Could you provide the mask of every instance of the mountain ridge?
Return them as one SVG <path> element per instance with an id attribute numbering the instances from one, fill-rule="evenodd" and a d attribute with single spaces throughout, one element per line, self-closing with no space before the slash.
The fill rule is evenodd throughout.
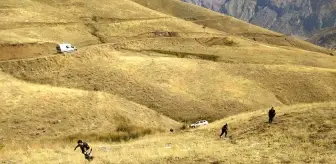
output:
<path id="1" fill-rule="evenodd" d="M 182 0 L 185 2 L 192 3 L 218 12 L 223 13 L 256 25 L 285 34 L 300 36 L 304 38 L 309 38 L 322 29 L 336 26 L 336 1 L 330 0 L 301 0 L 297 1 L 289 0 L 284 1 L 274 0 Z"/>

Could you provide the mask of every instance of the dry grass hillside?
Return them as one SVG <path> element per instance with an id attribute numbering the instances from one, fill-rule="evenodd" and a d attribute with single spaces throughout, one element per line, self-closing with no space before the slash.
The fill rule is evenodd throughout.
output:
<path id="1" fill-rule="evenodd" d="M 246 23 L 238 19 L 220 14 L 200 7 L 177 0 L 161 0 L 157 1 L 145 0 L 131 0 L 154 10 L 162 12 L 166 14 L 186 20 L 194 22 L 211 28 L 220 30 L 229 33 L 233 34 L 245 32 L 250 33 L 258 33 L 267 35 L 279 35 L 281 34 L 250 24 Z"/>
<path id="2" fill-rule="evenodd" d="M 1 112 L 0 117 L 0 142 L 17 142 L 22 139 L 29 140 L 43 138 L 60 138 L 81 133 L 102 133 L 102 134 L 114 132 L 119 127 L 128 126 L 132 126 L 140 128 L 144 127 L 157 130 L 170 128 L 179 127 L 179 123 L 157 113 L 152 110 L 138 104 L 126 100 L 118 96 L 113 95 L 101 92 L 93 92 L 74 89 L 70 89 L 32 84 L 20 81 L 2 73 L 1 72 L 0 77 L 1 82 L 0 87 L 1 92 L 0 97 L 1 102 L 0 107 Z"/>
<path id="3" fill-rule="evenodd" d="M 336 108 L 336 103 L 317 103 L 313 104 L 301 104 L 293 106 L 284 106 L 276 107 L 277 113 L 276 119 L 272 125 L 267 124 L 267 108 L 253 112 L 245 113 L 230 117 L 215 122 L 207 127 L 189 131 L 176 132 L 172 134 L 164 133 L 148 136 L 141 139 L 125 143 L 108 143 L 91 141 L 91 145 L 95 148 L 95 153 L 96 159 L 91 163 L 109 163 L 113 164 L 122 163 L 151 163 L 149 164 L 170 163 L 174 164 L 183 163 L 189 164 L 204 163 L 215 163 L 219 164 L 230 163 L 332 163 L 335 158 L 335 129 L 336 124 L 334 115 Z M 66 142 L 51 143 L 47 141 L 45 145 L 33 143 L 30 147 L 22 147 L 18 148 L 14 146 L 10 147 L 7 151 L 0 151 L 2 157 L 2 161 L 8 161 L 14 163 L 84 163 L 84 158 L 78 153 L 73 151 L 74 146 Z M 229 125 L 229 134 L 227 138 L 218 139 L 219 129 L 226 121 Z"/>
<path id="4" fill-rule="evenodd" d="M 335 55 L 335 52 L 326 49 L 315 45 L 308 42 L 303 41 L 290 36 L 287 36 L 253 25 L 232 17 L 226 16 L 210 10 L 202 8 L 198 6 L 180 1 L 181 0 L 161 0 L 157 1 L 147 0 L 133 0 L 133 1 L 157 11 L 163 12 L 169 15 L 171 15 L 185 20 L 190 21 L 203 26 L 204 29 L 210 28 L 225 32 L 226 33 L 242 36 L 249 39 L 260 42 L 273 45 L 280 46 L 295 47 L 307 50 L 324 53 L 328 54 Z"/>
<path id="5" fill-rule="evenodd" d="M 74 0 L 57 1 L 53 0 L 2 0 L 0 6 L 0 69 L 0 163 L 83 163 L 84 159 L 79 152 L 73 152 L 73 143 L 80 138 L 88 141 L 94 148 L 97 154 L 93 163 L 227 163 L 297 163 L 303 161 L 307 163 L 328 163 L 335 156 L 331 153 L 335 146 L 334 139 L 335 127 L 334 117 L 336 96 L 336 60 L 331 51 L 310 44 L 297 38 L 287 37 L 199 7 L 174 0 L 149 1 L 145 0 L 98 0 L 94 1 Z M 55 54 L 55 44 L 67 41 L 78 47 L 78 51 L 70 54 Z M 211 123 L 208 127 L 192 130 L 178 130 L 183 125 L 201 119 L 206 119 Z M 274 125 L 265 124 L 267 109 L 272 105 L 279 111 Z M 226 120 L 230 125 L 230 138 L 218 140 L 218 130 Z M 174 133 L 165 133 L 170 128 L 176 129 Z M 172 143 L 171 149 L 164 147 L 168 143 Z M 271 152 L 275 153 L 272 158 L 267 154 Z M 306 153 L 315 153 L 311 157 Z"/>
<path id="6" fill-rule="evenodd" d="M 237 56 L 230 56 L 233 64 L 219 61 L 206 60 L 211 54 L 201 54 L 202 48 L 204 53 L 211 52 L 211 48 L 195 45 L 190 41 L 177 46 L 167 47 L 157 50 L 149 50 L 145 47 L 138 47 L 130 43 L 126 45 L 138 50 L 131 50 L 118 47 L 117 51 L 112 46 L 104 45 L 96 47 L 89 47 L 72 55 L 13 61 L 0 63 L 2 70 L 20 79 L 31 82 L 84 90 L 105 92 L 115 94 L 148 107 L 179 121 L 193 121 L 200 118 L 214 120 L 244 111 L 254 110 L 272 105 L 329 101 L 334 100 L 336 84 L 334 58 L 329 56 L 316 54 L 306 55 L 305 61 L 292 59 L 294 63 L 282 61 L 273 62 L 268 59 L 262 60 L 264 56 L 252 55 L 251 60 L 243 53 L 245 49 L 235 48 Z M 169 42 L 153 42 L 150 46 L 159 47 L 155 44 L 165 43 L 170 46 Z M 186 53 L 184 58 L 179 57 L 181 49 Z M 188 43 L 192 47 L 200 47 L 188 50 Z M 330 68 L 313 68 L 317 66 Z M 228 60 L 227 55 L 223 54 L 224 58 Z M 182 46 L 187 46 L 183 50 Z M 218 54 L 220 60 L 221 54 Z"/>
<path id="7" fill-rule="evenodd" d="M 118 42 L 129 39 L 137 39 L 141 36 L 145 35 L 149 35 L 156 31 L 161 32 L 180 32 L 194 36 L 207 34 L 208 35 L 239 35 L 254 40 L 273 45 L 295 47 L 330 54 L 330 51 L 290 37 L 285 37 L 281 35 L 259 27 L 245 23 L 239 20 L 226 16 L 192 5 L 175 0 L 148 1 L 144 0 L 136 0 L 135 2 L 128 0 L 123 1 L 111 0 L 110 1 L 104 0 L 88 2 L 78 1 L 64 1 L 28 0 L 14 1 L 4 1 L 0 3 L 0 8 L 3 13 L 0 17 L 2 21 L 0 24 L 0 37 L 3 38 L 0 42 L 0 60 L 4 60 L 35 56 L 39 56 L 47 54 L 52 54 L 50 43 L 70 42 L 80 47 L 102 43 Z M 12 49 L 18 49 L 23 49 L 26 53 L 11 53 Z"/>
<path id="8" fill-rule="evenodd" d="M 69 42 L 80 47 L 99 43 L 120 41 L 127 38 L 157 31 L 192 32 L 197 32 L 220 33 L 215 30 L 204 30 L 201 26 L 175 18 L 147 8 L 128 0 L 124 1 L 112 0 L 104 0 L 88 2 L 84 1 L 62 1 L 32 0 L 25 0 L 21 1 L 5 1 L 1 2 L 0 7 L 3 13 L 0 17 L 2 21 L 0 25 L 1 49 L 15 48 L 21 44 L 33 44 L 42 45 L 52 43 Z M 20 53 L 8 56 L 8 51 L 1 51 L 0 56 L 0 60 L 44 55 L 49 53 L 41 54 L 29 51 L 31 46 L 28 46 L 25 53 Z M 39 46 L 34 48 L 41 51 L 46 50 L 43 46 Z"/>

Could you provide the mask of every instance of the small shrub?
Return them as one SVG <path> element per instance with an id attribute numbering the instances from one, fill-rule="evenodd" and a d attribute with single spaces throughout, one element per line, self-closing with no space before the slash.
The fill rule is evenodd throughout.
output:
<path id="1" fill-rule="evenodd" d="M 133 126 L 130 126 L 126 124 L 122 124 L 118 125 L 118 126 L 116 130 L 118 132 L 128 132 L 128 133 L 136 130 L 137 129 Z"/>
<path id="2" fill-rule="evenodd" d="M 6 146 L 2 143 L 0 143 L 0 150 L 4 148 Z"/>
<path id="3" fill-rule="evenodd" d="M 180 130 L 185 130 L 189 127 L 188 126 L 187 124 L 183 124 L 180 128 Z"/>
<path id="4" fill-rule="evenodd" d="M 237 43 L 231 39 L 227 38 L 223 40 L 223 44 L 227 46 L 232 46 L 237 45 Z"/>
<path id="5" fill-rule="evenodd" d="M 153 130 L 149 129 L 145 129 L 141 132 L 145 135 L 148 135 L 153 133 Z"/>
<path id="6" fill-rule="evenodd" d="M 211 164 L 220 164 L 222 162 L 218 161 L 215 161 L 211 162 Z"/>

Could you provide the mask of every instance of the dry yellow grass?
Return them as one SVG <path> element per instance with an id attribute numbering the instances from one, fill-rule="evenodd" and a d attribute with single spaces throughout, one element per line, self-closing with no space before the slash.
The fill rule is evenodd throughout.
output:
<path id="1" fill-rule="evenodd" d="M 135 103 L 126 100 L 117 96 L 101 92 L 94 92 L 72 89 L 61 88 L 48 86 L 36 85 L 22 82 L 2 73 L 0 75 L 0 99 L 2 103 L 0 105 L 0 141 L 8 143 L 20 140 L 28 140 L 42 138 L 60 138 L 72 135 L 78 133 L 107 133 L 114 132 L 119 125 L 127 125 L 157 129 L 166 129 L 179 127 L 180 124 L 145 107 Z"/>
<path id="2" fill-rule="evenodd" d="M 245 37 L 250 39 L 256 41 L 273 45 L 280 46 L 296 47 L 302 49 L 330 54 L 335 54 L 335 52 L 326 49 L 298 39 L 291 37 L 287 37 L 283 35 L 242 21 L 232 17 L 222 15 L 216 12 L 206 9 L 200 7 L 192 4 L 184 3 L 178 0 L 160 0 L 156 1 L 148 0 L 133 0 L 133 1 L 157 11 L 165 13 L 197 24 L 202 25 L 204 29 L 215 29 L 227 33 Z"/>
<path id="3" fill-rule="evenodd" d="M 209 125 L 195 130 L 191 130 L 173 133 L 174 134 L 163 133 L 124 143 L 110 143 L 90 142 L 94 149 L 96 159 L 91 163 L 204 163 L 331 163 L 335 156 L 334 152 L 335 146 L 335 133 L 334 129 L 336 125 L 334 113 L 336 109 L 336 104 L 332 102 L 329 103 L 302 104 L 293 106 L 282 106 L 276 107 L 277 115 L 274 123 L 270 126 L 267 122 L 267 109 L 260 110 L 255 112 L 242 114 L 226 118 Z M 20 163 L 82 163 L 85 161 L 82 155 L 78 152 L 73 152 L 73 143 L 63 142 L 54 143 L 50 142 L 33 144 L 15 151 L 13 146 L 0 152 L 4 161 L 10 161 Z M 219 129 L 226 121 L 229 125 L 229 137 L 224 139 L 219 139 Z M 50 146 L 54 148 L 48 148 Z"/>
<path id="4" fill-rule="evenodd" d="M 73 152 L 74 140 L 81 138 L 89 141 L 96 151 L 94 163 L 276 163 L 328 163 L 336 157 L 332 152 L 335 148 L 335 127 L 336 65 L 336 57 L 326 55 L 329 51 L 294 38 L 284 36 L 205 9 L 173 0 L 148 1 L 144 0 L 100 0 L 94 1 L 72 0 L 63 1 L 49 0 L 6 0 L 0 2 L 0 37 L 0 119 L 0 163 L 83 163 L 85 158 L 78 152 Z M 51 50 L 55 43 L 69 42 L 79 47 L 79 51 L 68 55 L 57 55 Z M 185 121 L 188 123 L 199 119 L 206 119 L 213 122 L 207 127 L 194 130 L 176 131 Z M 271 106 L 275 106 L 278 112 L 275 124 L 271 125 L 265 124 L 267 109 Z M 219 128 L 228 121 L 230 129 L 230 138 L 218 140 Z M 174 127 L 175 133 L 160 133 L 160 129 L 167 130 Z M 171 143 L 171 148 L 164 147 L 166 143 Z M 130 139 L 132 141 L 111 142 Z M 144 138 L 132 140 L 147 134 Z"/>
<path id="5" fill-rule="evenodd" d="M 232 34 L 236 33 L 240 33 L 244 31 L 249 32 L 266 34 L 273 35 L 281 35 L 277 33 L 251 24 L 249 24 L 235 18 L 227 16 L 217 13 L 213 11 L 198 7 L 198 6 L 182 2 L 178 0 L 161 0 L 157 1 L 145 0 L 131 0 L 138 3 L 144 6 L 163 13 L 186 20 L 191 21 L 204 26 L 203 27 L 216 29 Z"/>
<path id="6" fill-rule="evenodd" d="M 94 46 L 86 48 L 73 55 L 41 58 L 36 59 L 2 62 L 0 66 L 4 71 L 20 79 L 36 83 L 53 85 L 92 91 L 97 90 L 119 95 L 127 99 L 146 106 L 179 121 L 193 121 L 200 118 L 214 120 L 244 111 L 254 110 L 272 105 L 330 101 L 334 100 L 336 84 L 334 65 L 335 59 L 329 56 L 307 52 L 307 54 L 296 51 L 297 55 L 289 56 L 291 51 L 287 51 L 288 56 L 281 58 L 271 54 L 267 57 L 257 54 L 255 49 L 249 54 L 243 54 L 247 47 L 231 47 L 223 46 L 222 49 L 232 49 L 232 55 L 230 59 L 234 64 L 219 61 L 215 62 L 202 59 L 207 54 L 200 54 L 215 51 L 215 47 L 198 45 L 194 39 L 178 40 L 173 44 L 175 40 L 164 39 L 150 41 L 143 42 L 139 41 L 129 42 L 124 45 L 117 45 L 119 50 L 114 49 L 114 46 L 108 45 Z M 177 56 L 179 52 L 189 53 L 190 57 L 179 58 L 172 54 L 161 54 L 160 51 L 169 52 L 173 51 L 177 52 Z M 257 50 L 262 54 L 272 49 L 261 49 Z M 193 54 L 200 55 L 200 59 L 191 59 Z M 223 59 L 228 60 L 227 54 L 223 53 Z M 284 63 L 286 59 L 293 62 Z M 306 57 L 301 61 L 301 55 Z M 315 66 L 325 67 L 331 68 L 319 68 Z M 220 58 L 222 54 L 216 53 Z"/>
<path id="7" fill-rule="evenodd" d="M 3 13 L 1 16 L 0 30 L 1 44 L 8 43 L 25 43 L 46 42 L 51 43 L 70 42 L 80 47 L 104 42 L 119 42 L 123 40 L 140 36 L 149 33 L 157 31 L 167 31 L 189 33 L 194 33 L 193 36 L 197 37 L 196 33 L 202 36 L 205 34 L 211 35 L 228 34 L 232 34 L 245 37 L 250 39 L 257 38 L 257 41 L 274 45 L 294 47 L 325 53 L 333 53 L 325 49 L 313 45 L 306 42 L 288 37 L 286 38 L 277 33 L 249 24 L 231 17 L 225 16 L 219 14 L 193 5 L 180 2 L 176 0 L 164 0 L 156 1 L 136 0 L 137 3 L 129 0 L 122 1 L 112 0 L 101 0 L 92 2 L 77 0 L 61 2 L 57 1 L 37 0 L 33 1 L 25 0 L 20 1 L 5 1 L 1 2 L 0 6 Z M 188 21 L 191 17 L 193 21 Z"/>

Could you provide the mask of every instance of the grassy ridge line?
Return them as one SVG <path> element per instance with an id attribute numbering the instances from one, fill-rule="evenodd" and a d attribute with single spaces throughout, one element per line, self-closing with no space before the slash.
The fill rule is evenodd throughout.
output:
<path id="1" fill-rule="evenodd" d="M 223 22 L 226 26 L 225 30 L 220 30 L 230 33 L 234 33 L 240 31 L 247 31 L 241 29 L 250 29 L 250 31 L 278 35 L 279 33 L 274 32 L 245 22 L 235 18 L 221 14 L 192 4 L 182 2 L 178 0 L 161 0 L 157 1 L 143 0 L 132 0 L 135 2 L 152 9 L 176 17 L 187 20 L 196 21 L 201 20 L 205 20 L 213 18 L 226 20 Z M 210 28 L 217 27 L 210 24 L 200 24 Z"/>
<path id="2" fill-rule="evenodd" d="M 336 102 L 334 101 L 329 101 L 331 102 L 311 103 L 309 104 L 305 103 L 288 106 L 286 105 L 279 106 L 275 106 L 277 117 L 285 114 L 292 113 L 297 113 L 304 112 L 308 110 L 313 110 L 320 107 L 325 108 L 329 107 L 334 108 L 336 107 Z M 266 122 L 267 120 L 269 107 L 264 109 L 258 110 L 256 111 L 243 113 L 232 116 L 227 117 L 227 118 L 215 121 L 208 126 L 209 127 L 203 127 L 199 129 L 217 128 L 226 123 L 234 123 L 236 124 L 243 121 L 247 121 L 249 119 L 253 117 L 257 117 L 264 116 Z"/>
<path id="3" fill-rule="evenodd" d="M 77 47 L 80 49 L 76 52 L 68 54 L 71 55 L 78 55 L 83 52 L 84 52 L 89 49 L 89 48 L 98 46 L 103 48 L 104 47 L 115 47 L 117 50 L 120 45 L 134 42 L 138 41 L 142 41 L 144 40 L 148 41 L 160 39 L 170 39 L 173 37 L 167 36 L 145 36 L 143 35 L 152 34 L 156 32 L 146 32 L 138 35 L 139 36 L 122 37 L 121 41 L 112 42 L 106 43 L 91 44 L 83 46 Z M 23 52 L 18 54 L 14 54 L 15 57 L 17 55 L 22 57 L 23 58 L 15 59 L 8 59 L 4 60 L 0 58 L 0 63 L 15 61 L 22 61 L 29 60 L 42 59 L 47 57 L 58 56 L 62 56 L 62 54 L 53 53 L 53 55 L 49 55 L 52 53 L 46 54 L 44 54 L 40 56 L 32 56 L 30 51 L 26 52 Z M 220 37 L 226 37 L 230 35 L 213 33 L 199 32 L 174 32 L 180 35 L 184 35 L 193 34 L 200 35 L 198 34 L 211 35 L 220 35 Z M 54 44 L 56 48 L 56 43 L 46 42 L 41 43 L 37 42 L 32 42 L 34 43 L 21 43 L 21 45 L 29 47 L 41 44 L 46 44 L 46 43 L 50 45 Z M 204 39 L 206 37 L 202 36 L 196 37 L 197 36 L 192 36 L 190 37 L 186 37 L 191 39 L 202 38 Z M 51 47 L 53 46 L 49 46 L 49 51 L 52 52 Z M 38 51 L 42 51 L 45 49 L 41 49 Z M 213 37 L 208 37 L 211 38 Z"/>
<path id="4" fill-rule="evenodd" d="M 196 32 L 213 31 L 217 31 L 208 29 L 204 30 L 201 26 L 176 18 L 158 12 L 147 8 L 131 1 L 103 1 L 105 3 L 84 1 L 86 2 L 69 1 L 66 3 L 61 2 L 38 0 L 40 1 L 29 1 L 25 0 L 21 3 L 17 2 L 5 2 L 5 4 L 13 5 L 17 7 L 19 11 L 26 11 L 27 14 L 23 15 L 21 13 L 9 18 L 5 15 L 3 19 L 9 19 L 13 22 L 17 22 L 16 19 L 20 20 L 21 18 L 30 14 L 37 14 L 32 11 L 38 12 L 36 13 L 42 12 L 44 7 L 53 9 L 40 15 L 56 14 L 49 11 L 58 11 L 58 8 L 62 7 L 62 11 L 66 11 L 71 22 L 81 22 L 83 23 L 69 26 L 63 26 L 44 28 L 40 26 L 20 30 L 16 29 L 5 30 L 0 33 L 5 39 L 4 41 L 20 42 L 45 41 L 61 42 L 65 40 L 66 41 L 78 45 L 83 45 L 92 44 L 97 42 L 97 38 L 90 36 L 92 31 L 84 24 L 88 24 L 90 28 L 98 26 L 95 35 L 102 36 L 108 36 L 104 39 L 99 39 L 106 41 L 106 38 L 111 38 L 111 33 L 116 34 L 121 34 L 126 36 L 131 31 L 144 32 L 148 32 L 161 29 L 164 31 L 187 32 L 192 31 Z M 113 21 L 113 19 L 120 20 L 136 20 L 132 22 L 114 23 L 102 25 L 101 21 Z M 66 24 L 64 17 L 57 19 L 56 15 L 52 22 L 63 24 Z M 48 17 L 39 17 L 38 22 L 44 22 L 39 19 L 46 18 L 45 22 L 52 18 Z M 61 6 L 71 6 L 71 4 L 77 7 L 64 8 Z M 11 14 L 16 12 L 16 10 L 12 11 L 10 7 L 8 11 Z M 157 21 L 163 17 L 170 20 Z M 139 17 L 139 11 L 141 15 L 146 17 Z M 128 12 L 132 10 L 137 12 Z M 27 20 L 25 21 L 29 23 L 31 21 Z M 120 26 L 115 26 L 116 24 L 120 24 Z M 98 6 L 96 8 L 91 6 Z M 145 26 L 145 25 L 150 24 L 152 25 Z M 126 28 L 131 28 L 131 30 Z"/>
<path id="5" fill-rule="evenodd" d="M 260 40 L 258 36 L 257 41 L 274 45 L 281 46 L 296 47 L 298 48 L 316 52 L 319 52 L 330 55 L 335 55 L 333 51 L 320 47 L 305 41 L 303 41 L 293 37 L 287 37 L 279 33 L 271 31 L 255 25 L 249 24 L 241 20 L 228 16 L 191 4 L 182 2 L 178 0 L 160 0 L 156 1 L 144 0 L 132 0 L 144 6 L 182 19 L 189 20 L 197 24 L 201 25 L 205 28 L 210 28 L 225 32 L 230 34 L 241 35 L 252 40 L 255 40 L 255 34 L 261 35 L 263 36 Z M 245 34 L 241 34 L 244 30 Z"/>
<path id="6" fill-rule="evenodd" d="M 148 129 L 166 129 L 180 127 L 179 123 L 148 108 L 131 101 L 125 100 L 119 96 L 101 92 L 88 91 L 58 87 L 53 87 L 49 85 L 41 85 L 24 82 L 16 79 L 10 76 L 0 72 L 0 99 L 3 103 L 0 104 L 0 127 L 0 141 L 6 143 L 38 139 L 49 138 L 57 138 L 69 136 L 73 134 L 80 133 L 84 134 L 91 133 L 110 133 L 114 132 L 122 127 L 131 127 L 135 129 L 138 127 L 144 127 L 139 129 L 148 134 Z M 131 134 L 134 131 L 125 131 Z"/>
<path id="7" fill-rule="evenodd" d="M 336 58 L 320 53 L 289 47 L 278 47 L 261 43 L 251 43 L 245 39 L 232 37 L 228 37 L 198 38 L 197 39 L 187 38 L 168 38 L 141 40 L 134 42 L 127 42 L 127 44 L 117 44 L 115 48 L 122 49 L 126 49 L 142 51 L 145 50 L 150 50 L 170 52 L 178 52 L 184 56 L 186 56 L 181 53 L 195 54 L 197 55 L 190 55 L 198 58 L 202 58 L 202 53 L 206 60 L 210 54 L 210 56 L 217 56 L 215 61 L 227 63 L 262 64 L 268 65 L 272 64 L 277 65 L 281 64 L 310 66 L 314 67 L 335 68 Z"/>
<path id="8" fill-rule="evenodd" d="M 106 45 L 106 47 L 93 47 L 87 50 L 80 55 L 74 56 L 59 57 L 52 60 L 47 60 L 5 63 L 1 65 L 2 70 L 18 78 L 37 83 L 49 84 L 92 91 L 96 89 L 101 91 L 120 95 L 125 98 L 146 106 L 177 120 L 186 120 L 194 121 L 203 117 L 214 120 L 243 111 L 253 110 L 279 103 L 292 104 L 334 100 L 335 73 L 329 70 L 304 67 L 292 65 L 277 67 L 279 66 L 240 64 L 226 64 L 201 60 L 172 58 L 157 56 L 150 56 L 133 52 L 120 52 Z"/>
<path id="9" fill-rule="evenodd" d="M 130 31 L 134 32 L 138 35 L 140 33 L 147 32 L 160 29 L 168 31 L 183 32 L 197 31 L 198 32 L 211 31 L 219 33 L 228 32 L 225 30 L 217 30 L 209 28 L 202 28 L 201 25 L 197 25 L 193 23 L 187 22 L 179 18 L 171 18 L 175 20 L 167 21 L 150 21 L 146 23 L 139 23 L 142 21 L 131 23 L 121 23 L 117 26 L 113 25 L 104 26 L 97 24 L 100 19 L 108 18 L 111 16 L 106 14 L 106 8 L 96 11 L 95 9 L 89 8 L 90 13 L 80 13 L 83 11 L 90 5 L 101 5 L 100 3 L 92 2 L 87 2 L 83 3 L 70 1 L 66 4 L 60 4 L 63 5 L 68 5 L 73 3 L 79 5 L 77 10 L 69 12 L 79 14 L 73 18 L 83 17 L 93 21 L 92 24 L 97 30 L 94 35 L 107 37 L 98 39 L 110 42 L 117 40 L 122 39 L 122 36 L 127 36 Z M 97 38 L 91 36 L 90 32 L 85 25 L 74 26 L 68 27 L 64 27 L 47 29 L 40 28 L 38 34 L 34 28 L 30 28 L 31 33 L 27 33 L 28 28 L 23 31 L 7 31 L 3 32 L 4 38 L 17 39 L 17 41 L 28 40 L 34 41 L 47 39 L 50 41 L 58 42 L 60 38 L 67 40 L 75 44 L 82 45 L 92 44 L 97 42 Z M 140 8 L 159 17 L 166 14 L 160 14 L 160 12 L 149 9 L 130 1 L 121 2 L 113 1 L 114 7 L 122 4 L 134 8 Z M 223 22 L 223 26 L 237 30 L 237 27 L 248 28 L 249 33 L 263 33 L 268 34 L 263 28 L 262 32 L 250 27 L 250 25 L 243 23 L 238 26 L 231 25 L 226 22 Z M 176 6 L 172 5 L 176 3 L 185 14 L 190 14 L 186 8 L 190 7 L 190 5 L 175 1 L 163 1 L 175 10 Z M 203 11 L 204 9 L 199 7 L 193 6 L 191 11 L 204 14 L 206 15 L 211 13 L 215 14 L 210 11 Z M 44 5 L 54 8 L 58 7 L 59 3 L 52 2 L 40 1 Z M 92 14 L 93 10 L 94 11 L 100 14 L 99 16 Z M 69 29 L 76 32 L 69 33 Z M 117 34 L 117 38 L 113 38 L 115 34 Z M 150 2 L 152 3 L 156 3 L 160 4 L 160 2 Z M 126 20 L 130 17 L 124 16 Z M 226 16 L 222 16 L 224 18 L 231 18 Z M 234 22 L 239 22 L 239 20 L 235 20 Z M 62 34 L 62 36 L 58 36 L 58 34 Z M 81 36 L 80 40 L 77 36 Z M 37 7 L 38 3 L 34 5 Z M 222 15 L 217 14 L 218 17 Z M 83 22 L 87 21 L 85 18 Z M 35 35 L 31 35 L 32 32 Z M 50 35 L 51 32 L 54 35 Z M 21 35 L 21 38 L 17 37 Z M 65 36 L 69 38 L 64 38 Z M 186 23 L 181 24 L 182 22 Z M 117 14 L 123 13 L 121 12 Z"/>

